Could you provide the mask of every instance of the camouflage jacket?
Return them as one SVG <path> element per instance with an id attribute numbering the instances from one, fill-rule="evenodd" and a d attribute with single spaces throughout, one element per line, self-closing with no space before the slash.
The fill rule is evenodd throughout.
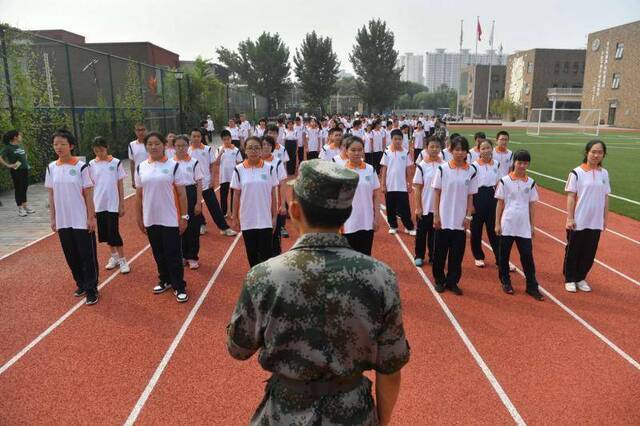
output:
<path id="1" fill-rule="evenodd" d="M 245 360 L 259 350 L 259 362 L 265 370 L 298 380 L 324 380 L 356 374 L 372 369 L 384 374 L 391 374 L 401 369 L 409 361 L 409 346 L 404 333 L 398 288 L 394 272 L 381 262 L 352 250 L 345 239 L 337 234 L 318 233 L 303 235 L 289 252 L 255 266 L 247 275 L 235 310 L 228 328 L 228 349 L 233 358 Z M 269 383 L 263 400 L 252 420 L 252 424 L 328 425 L 332 424 L 373 425 L 378 423 L 371 392 L 371 382 L 364 377 L 361 385 L 351 391 L 323 397 L 319 400 L 308 400 L 277 384 Z"/>

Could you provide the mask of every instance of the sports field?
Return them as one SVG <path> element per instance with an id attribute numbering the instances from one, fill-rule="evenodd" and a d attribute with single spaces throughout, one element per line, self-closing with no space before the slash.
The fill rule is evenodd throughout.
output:
<path id="1" fill-rule="evenodd" d="M 564 192 L 564 183 L 555 179 L 566 180 L 568 173 L 580 163 L 583 156 L 582 152 L 586 143 L 596 137 L 576 133 L 570 134 L 559 134 L 543 133 L 539 136 L 528 136 L 525 128 L 505 128 L 511 135 L 510 150 L 527 149 L 532 155 L 531 175 L 539 184 L 556 192 Z M 632 132 L 608 130 L 602 130 L 597 138 L 603 140 L 607 145 L 607 155 L 604 161 L 604 166 L 610 174 L 613 195 L 610 199 L 610 210 L 640 220 L 640 132 Z M 493 141 L 497 131 L 503 127 L 459 127 L 451 126 L 450 131 L 461 133 L 472 141 L 473 134 L 478 131 L 484 131 Z M 622 197 L 631 201 L 626 201 L 616 197 Z"/>

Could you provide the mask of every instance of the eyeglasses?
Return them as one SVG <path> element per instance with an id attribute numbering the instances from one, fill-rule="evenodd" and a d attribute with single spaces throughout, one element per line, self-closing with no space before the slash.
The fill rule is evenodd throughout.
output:
<path id="1" fill-rule="evenodd" d="M 262 149 L 262 147 L 258 146 L 247 146 L 246 148 L 245 146 L 245 151 L 258 151 Z"/>

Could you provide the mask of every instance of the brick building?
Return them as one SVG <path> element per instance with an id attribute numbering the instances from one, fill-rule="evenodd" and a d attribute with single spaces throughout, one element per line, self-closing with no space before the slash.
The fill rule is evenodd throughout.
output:
<path id="1" fill-rule="evenodd" d="M 522 116 L 526 118 L 532 108 L 553 108 L 564 108 L 575 109 L 580 108 L 585 67 L 585 59 L 586 51 L 582 49 L 532 49 L 524 51 L 519 51 L 509 56 L 506 68 L 505 99 L 519 105 L 522 109 Z"/>
<path id="2" fill-rule="evenodd" d="M 582 102 L 583 108 L 601 109 L 601 123 L 619 127 L 640 128 L 640 21 L 630 23 L 588 34 L 588 40 Z"/>
<path id="3" fill-rule="evenodd" d="M 487 100 L 489 77 L 489 65 L 471 65 L 462 69 L 461 73 L 460 92 L 460 98 L 463 108 L 463 116 L 473 118 L 485 118 L 487 109 Z M 505 95 L 505 88 L 506 66 L 502 65 L 495 65 L 491 67 L 491 82 L 489 102 L 498 99 L 503 99 Z"/>

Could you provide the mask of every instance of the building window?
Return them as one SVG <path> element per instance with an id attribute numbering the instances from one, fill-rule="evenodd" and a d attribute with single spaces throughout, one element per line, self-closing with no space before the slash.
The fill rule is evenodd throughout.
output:
<path id="1" fill-rule="evenodd" d="M 620 74 L 618 73 L 614 73 L 613 75 L 611 88 L 614 89 L 618 89 L 620 86 Z"/>
<path id="2" fill-rule="evenodd" d="M 563 72 L 565 73 L 569 73 L 569 71 L 570 63 L 568 62 L 564 62 Z"/>
<path id="3" fill-rule="evenodd" d="M 534 66 L 533 62 L 528 62 L 527 71 L 530 75 L 533 71 L 533 66 Z"/>
<path id="4" fill-rule="evenodd" d="M 579 64 L 578 62 L 574 62 L 573 65 L 573 72 L 574 74 L 578 74 L 579 70 Z"/>
<path id="5" fill-rule="evenodd" d="M 558 84 L 557 83 L 553 83 L 552 88 L 557 88 L 558 86 Z"/>
<path id="6" fill-rule="evenodd" d="M 499 80 L 499 75 L 492 75 L 492 82 L 498 82 Z"/>
<path id="7" fill-rule="evenodd" d="M 623 57 L 624 45 L 625 44 L 621 42 L 616 44 L 616 48 L 615 59 L 622 59 Z"/>
<path id="8" fill-rule="evenodd" d="M 525 93 L 527 96 L 530 92 L 529 84 L 527 83 L 526 82 L 524 87 L 525 91 Z"/>
<path id="9" fill-rule="evenodd" d="M 554 66 L 554 73 L 558 74 L 560 70 L 560 63 L 558 62 L 556 62 Z"/>

